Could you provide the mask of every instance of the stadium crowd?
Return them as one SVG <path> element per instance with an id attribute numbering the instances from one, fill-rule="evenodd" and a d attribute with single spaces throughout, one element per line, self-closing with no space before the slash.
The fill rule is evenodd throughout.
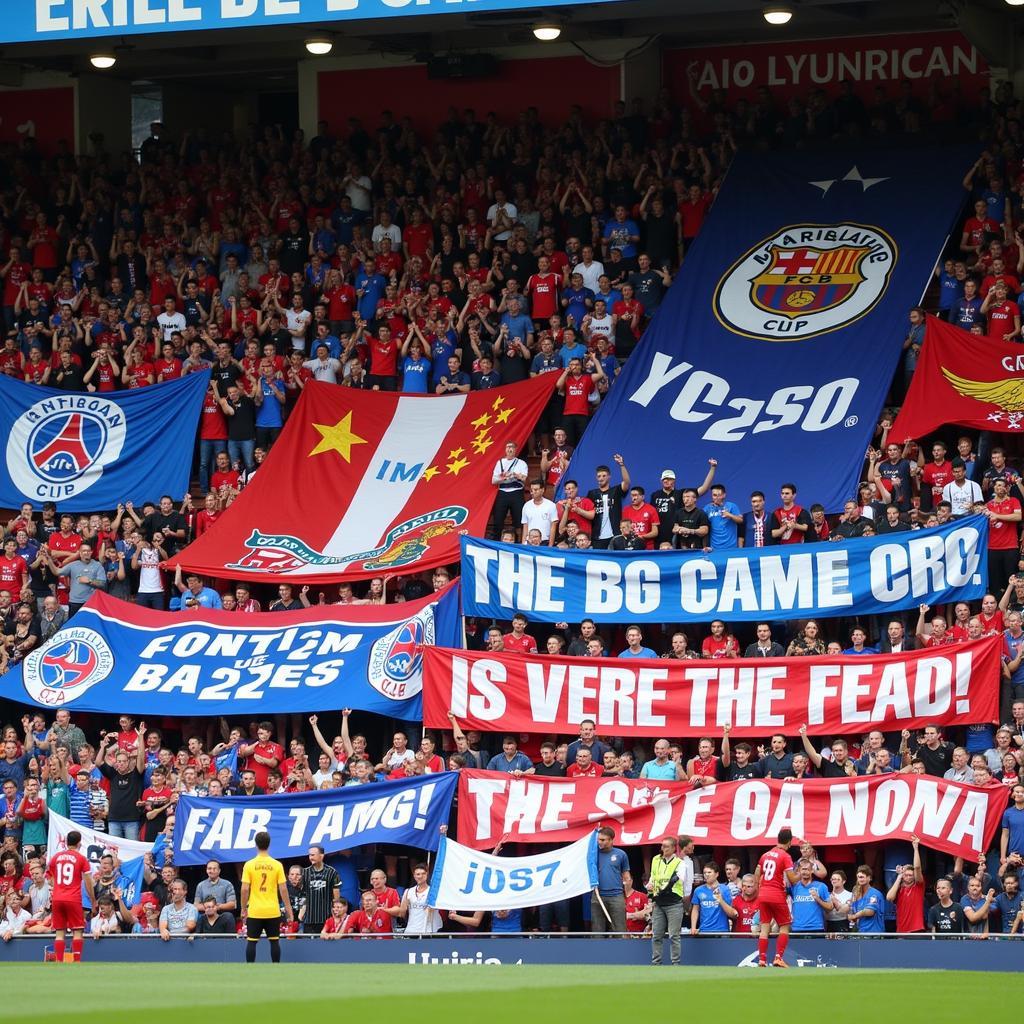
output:
<path id="1" fill-rule="evenodd" d="M 727 494 L 728 466 L 711 459 L 700 486 L 678 486 L 670 452 L 660 481 L 634 481 L 619 454 L 551 500 L 590 416 L 639 340 L 700 230 L 736 148 L 917 136 L 926 117 L 977 136 L 982 155 L 964 180 L 968 215 L 937 270 L 934 309 L 953 322 L 991 337 L 1019 339 L 1024 220 L 1019 105 L 1006 86 L 974 107 L 923 103 L 906 92 L 869 107 L 848 91 L 783 108 L 765 94 L 752 105 L 717 93 L 692 112 L 661 96 L 651 117 L 619 105 L 609 120 L 589 125 L 577 106 L 553 129 L 531 108 L 513 126 L 452 109 L 429 141 L 386 111 L 372 128 L 353 117 L 339 134 L 323 123 L 311 141 L 268 126 L 237 142 L 185 131 L 174 142 L 158 124 L 135 161 L 108 154 L 41 156 L 28 139 L 0 154 L 0 242 L 5 334 L 0 369 L 16 378 L 66 391 L 106 392 L 145 387 L 208 367 L 212 373 L 196 444 L 197 493 L 71 516 L 52 503 L 11 510 L 0 559 L 0 672 L 49 639 L 98 589 L 154 609 L 218 607 L 245 614 L 324 603 L 382 603 L 422 596 L 449 583 L 449 570 L 318 591 L 282 584 L 276 591 L 162 572 L 161 563 L 211 527 L 258 470 L 307 382 L 445 395 L 557 373 L 558 389 L 524 452 L 511 445 L 494 467 L 494 534 L 514 543 L 635 550 L 706 549 L 827 541 L 922 528 L 977 510 L 990 518 L 990 594 L 979 603 L 892 618 L 761 623 L 751 632 L 717 620 L 693 632 L 578 622 L 541 630 L 519 615 L 511 623 L 467 622 L 469 647 L 554 654 L 729 658 L 902 651 L 1003 634 L 1000 721 L 951 731 L 831 737 L 822 748 L 803 734 L 730 744 L 728 733 L 690 743 L 634 744 L 582 725 L 579 736 L 490 736 L 452 727 L 439 735 L 366 717 L 354 734 L 347 709 L 326 734 L 319 718 L 169 720 L 149 729 L 132 720 L 13 710 L 3 733 L 0 939 L 50 930 L 45 854 L 48 813 L 127 839 L 169 834 L 178 796 L 298 792 L 471 767 L 526 774 L 706 781 L 915 772 L 1005 789 L 1008 808 L 992 849 L 974 864 L 902 841 L 819 851 L 802 843 L 790 892 L 795 931 L 931 931 L 982 936 L 1022 930 L 1019 871 L 1024 859 L 1024 557 L 1020 545 L 1022 475 L 988 435 L 891 439 L 889 411 L 880 422 L 861 486 L 837 518 L 777 477 L 738 504 Z M 428 865 L 416 850 L 364 848 L 287 865 L 289 906 L 300 930 L 324 937 L 447 930 L 562 931 L 588 922 L 595 930 L 644 934 L 657 907 L 678 909 L 695 932 L 757 929 L 755 852 L 699 848 L 685 835 L 654 849 L 619 850 L 603 835 L 600 891 L 612 920 L 593 914 L 587 902 L 484 915 L 474 909 L 442 915 L 426 904 Z M 116 858 L 98 857 L 90 933 L 208 934 L 240 928 L 236 864 L 178 870 L 168 848 L 146 865 L 144 891 L 129 895 Z M 923 309 L 909 312 L 904 362 L 892 388 L 897 402 L 914 368 L 923 337 Z M 218 765 L 233 751 L 239 772 Z"/>

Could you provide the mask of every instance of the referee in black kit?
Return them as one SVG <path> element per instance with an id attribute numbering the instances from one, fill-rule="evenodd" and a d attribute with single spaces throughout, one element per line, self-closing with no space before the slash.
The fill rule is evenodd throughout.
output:
<path id="1" fill-rule="evenodd" d="M 338 899 L 340 894 L 340 879 L 335 869 L 324 863 L 325 850 L 321 845 L 314 845 L 309 848 L 308 858 L 311 864 L 303 870 L 303 887 L 306 900 L 306 910 L 303 926 L 303 933 L 319 935 L 327 919 L 331 917 L 333 901 Z"/>

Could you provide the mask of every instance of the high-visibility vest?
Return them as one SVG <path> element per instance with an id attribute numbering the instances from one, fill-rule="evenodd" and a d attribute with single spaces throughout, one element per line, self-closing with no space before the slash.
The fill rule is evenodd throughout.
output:
<path id="1" fill-rule="evenodd" d="M 652 861 L 650 878 L 652 893 L 664 892 L 668 889 L 680 898 L 684 895 L 682 881 L 676 876 L 682 862 L 678 856 L 673 856 L 671 860 L 665 861 L 663 856 L 659 854 Z M 668 880 L 674 877 L 673 883 L 668 887 Z"/>

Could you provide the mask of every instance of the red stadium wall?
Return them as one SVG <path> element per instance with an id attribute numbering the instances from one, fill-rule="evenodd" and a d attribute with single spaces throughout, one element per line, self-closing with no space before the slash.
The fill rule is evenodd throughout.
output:
<path id="1" fill-rule="evenodd" d="M 75 150 L 75 88 L 70 87 L 0 90 L 0 143 L 19 142 L 33 127 L 40 151 L 46 155 L 53 154 L 60 139 L 66 141 L 71 152 Z"/>
<path id="2" fill-rule="evenodd" d="M 527 106 L 537 106 L 542 122 L 555 125 L 563 121 L 571 104 L 580 101 L 587 119 L 609 117 L 620 92 L 619 68 L 599 68 L 579 56 L 533 60 L 500 60 L 496 76 L 484 79 L 429 80 L 426 65 L 360 70 L 325 71 L 318 74 L 318 118 L 328 121 L 332 132 L 344 128 L 348 115 L 357 114 L 368 131 L 374 129 L 379 112 L 390 108 L 398 119 L 409 115 L 417 132 L 431 132 L 446 119 L 448 107 L 472 107 L 481 122 L 487 112 L 493 111 L 504 121 L 514 120 Z"/>
<path id="3" fill-rule="evenodd" d="M 836 95 L 840 81 L 852 81 L 860 98 L 870 102 L 878 85 L 882 86 L 891 100 L 897 98 L 902 79 L 911 81 L 914 95 L 924 100 L 936 84 L 944 94 L 957 88 L 965 99 L 975 100 L 980 90 L 989 84 L 989 66 L 979 51 L 958 31 L 898 35 L 666 50 L 663 55 L 663 80 L 679 104 L 691 103 L 689 80 L 695 78 L 700 97 L 706 100 L 714 89 L 725 88 L 732 100 L 742 97 L 753 99 L 760 86 L 769 88 L 776 100 L 807 96 L 813 88 L 824 88 L 829 95 Z"/>

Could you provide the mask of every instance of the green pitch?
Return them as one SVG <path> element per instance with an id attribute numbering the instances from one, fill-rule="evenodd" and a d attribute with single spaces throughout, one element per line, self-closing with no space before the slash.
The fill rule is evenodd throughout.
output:
<path id="1" fill-rule="evenodd" d="M 407 1020 L 448 1022 L 478 1015 L 489 1024 L 521 1024 L 535 1020 L 590 1021 L 596 1011 L 603 1020 L 676 1021 L 685 1007 L 685 1017 L 730 1021 L 806 1012 L 818 1017 L 832 1009 L 872 1006 L 886 1018 L 895 1013 L 902 1024 L 963 1020 L 964 1007 L 969 1007 L 971 1021 L 1002 1020 L 1008 1005 L 1018 1004 L 1024 986 L 1021 975 L 944 971 L 788 970 L 623 967 L 382 965 L 222 964 L 78 964 L 0 965 L 2 1019 L 7 1024 L 55 1021 L 101 1013 L 104 1024 L 138 1023 L 142 998 L 146 1024 L 179 1024 L 229 1013 L 231 1019 L 263 1024 L 324 1020 Z M 124 992 L 135 992 L 125 1009 Z"/>

